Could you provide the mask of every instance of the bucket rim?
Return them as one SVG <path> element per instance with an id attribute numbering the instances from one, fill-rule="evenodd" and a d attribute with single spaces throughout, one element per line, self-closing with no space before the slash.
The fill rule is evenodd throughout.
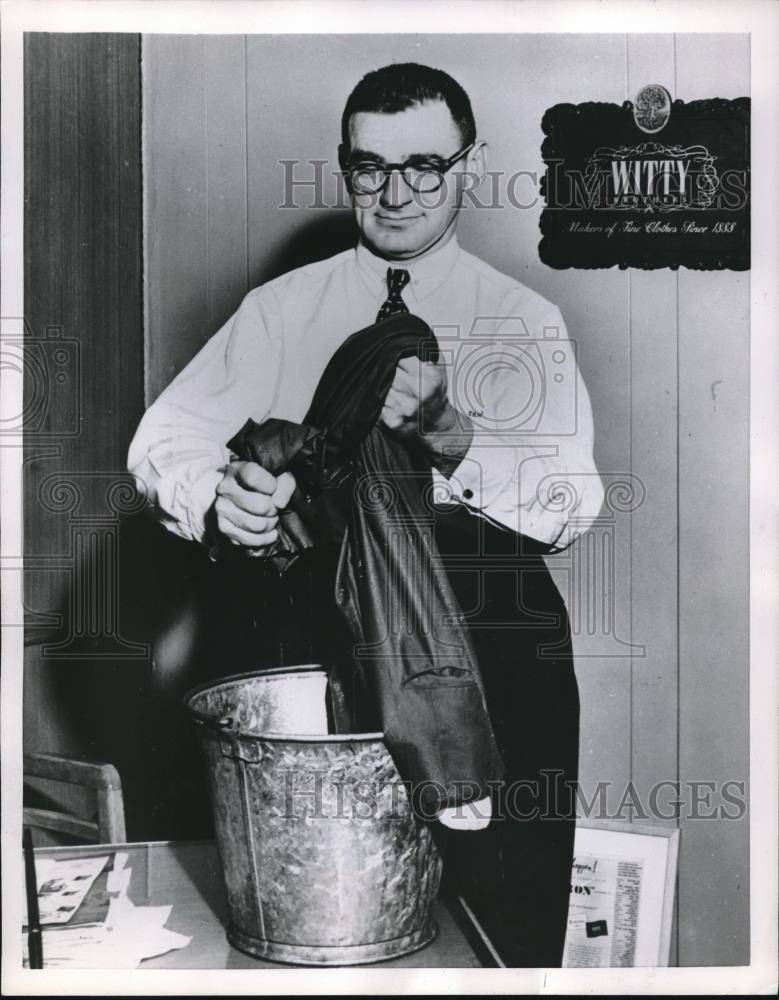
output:
<path id="1" fill-rule="evenodd" d="M 264 732 L 249 732 L 221 724 L 219 718 L 193 708 L 190 702 L 198 696 L 209 690 L 231 683 L 261 677 L 315 673 L 327 675 L 321 664 L 301 664 L 233 674 L 197 685 L 185 693 L 182 700 L 184 706 L 194 720 L 216 731 L 232 737 L 251 741 L 305 743 L 332 743 L 384 741 L 384 732 L 310 734 L 282 733 L 271 730 Z"/>

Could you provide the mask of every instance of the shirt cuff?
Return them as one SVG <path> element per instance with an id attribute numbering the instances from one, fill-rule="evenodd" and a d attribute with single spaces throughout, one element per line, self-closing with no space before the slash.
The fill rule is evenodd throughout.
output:
<path id="1" fill-rule="evenodd" d="M 205 521 L 207 513 L 213 503 L 216 496 L 216 489 L 223 476 L 223 469 L 211 469 L 199 476 L 189 487 L 185 505 L 186 517 L 192 539 L 201 542 L 207 542 Z"/>
<path id="2" fill-rule="evenodd" d="M 447 479 L 439 473 L 435 481 L 435 501 L 439 503 L 461 502 L 479 510 L 488 507 L 517 476 L 518 462 L 518 451 L 499 440 L 480 435 L 471 444 L 464 458 Z"/>

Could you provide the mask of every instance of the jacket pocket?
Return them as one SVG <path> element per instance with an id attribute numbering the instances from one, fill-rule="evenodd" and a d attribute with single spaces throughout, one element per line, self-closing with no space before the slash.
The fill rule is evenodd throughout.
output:
<path id="1" fill-rule="evenodd" d="M 404 679 L 401 687 L 411 686 L 415 688 L 448 687 L 476 686 L 476 681 L 470 669 L 451 665 L 432 667 L 419 671 Z"/>

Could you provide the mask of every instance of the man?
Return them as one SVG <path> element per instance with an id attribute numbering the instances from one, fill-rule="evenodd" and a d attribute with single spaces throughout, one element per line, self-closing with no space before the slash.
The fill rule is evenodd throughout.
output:
<path id="1" fill-rule="evenodd" d="M 477 137 L 470 101 L 460 86 L 444 72 L 415 64 L 396 64 L 370 73 L 356 87 L 344 108 L 340 154 L 360 235 L 357 248 L 291 272 L 250 292 L 233 318 L 210 340 L 145 414 L 130 450 L 129 463 L 166 527 L 188 539 L 232 546 L 261 559 L 278 537 L 278 518 L 296 486 L 289 472 L 275 477 L 257 463 L 236 460 L 225 445 L 248 418 L 302 420 L 327 361 L 350 334 L 392 313 L 411 311 L 433 327 L 442 349 L 437 365 L 414 358 L 399 362 L 381 414 L 382 425 L 430 463 L 440 512 L 435 535 L 477 650 L 496 738 L 507 767 L 507 779 L 491 799 L 440 814 L 451 833 L 451 866 L 461 886 L 468 886 L 509 965 L 559 965 L 564 937 L 573 832 L 571 803 L 560 802 L 548 775 L 575 783 L 578 745 L 578 702 L 565 609 L 541 556 L 567 545 L 597 516 L 603 496 L 592 458 L 592 423 L 589 402 L 559 310 L 530 290 L 460 249 L 454 233 L 465 191 L 485 177 L 488 144 Z"/>

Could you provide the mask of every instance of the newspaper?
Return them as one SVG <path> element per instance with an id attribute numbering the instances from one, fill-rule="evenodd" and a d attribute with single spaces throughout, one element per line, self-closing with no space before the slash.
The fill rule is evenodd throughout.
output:
<path id="1" fill-rule="evenodd" d="M 574 858 L 571 882 L 571 897 L 563 965 L 570 968 L 594 967 L 599 968 L 635 966 L 639 913 L 644 872 L 642 859 L 577 854 Z"/>
<path id="2" fill-rule="evenodd" d="M 59 860 L 40 858 L 36 860 L 36 877 L 39 902 L 40 924 L 45 925 L 67 923 L 78 910 L 96 879 L 108 861 L 108 855 L 94 858 L 79 858 Z"/>

